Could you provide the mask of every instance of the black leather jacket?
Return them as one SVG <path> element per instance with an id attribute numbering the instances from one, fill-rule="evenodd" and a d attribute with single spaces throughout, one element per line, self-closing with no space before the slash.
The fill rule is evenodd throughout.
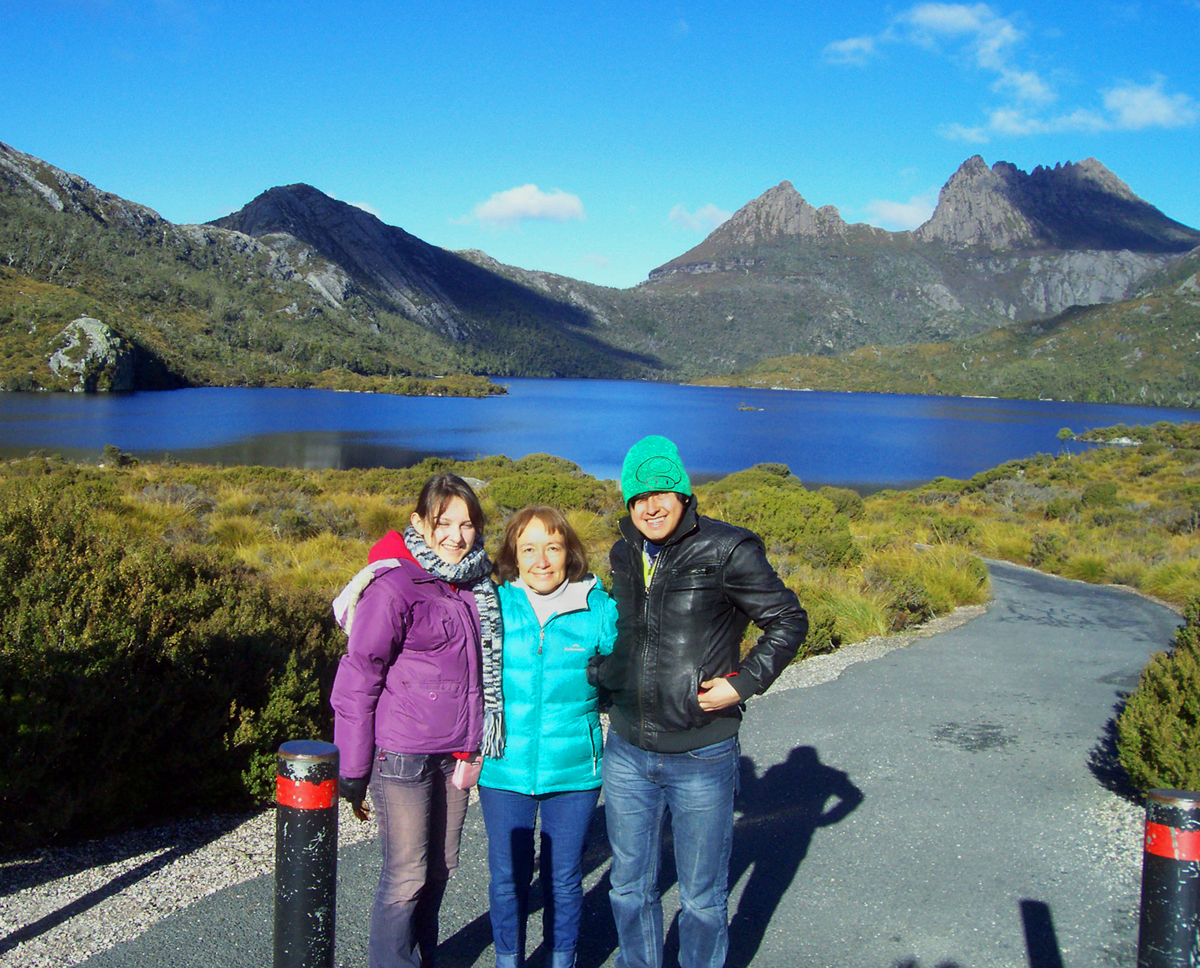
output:
<path id="1" fill-rule="evenodd" d="M 698 514 L 692 497 L 676 531 L 661 548 L 648 590 L 645 584 L 641 535 L 628 517 L 620 522 L 621 537 L 610 553 L 614 596 L 619 614 L 616 648 L 599 669 L 600 684 L 611 693 L 610 725 L 623 739 L 640 748 L 662 752 L 680 752 L 712 745 L 737 733 L 743 708 L 740 704 L 711 714 L 700 709 L 699 682 L 737 672 L 729 681 L 743 699 L 765 690 L 796 655 L 807 633 L 808 619 L 795 594 L 786 587 L 767 560 L 761 540 L 750 531 Z M 764 632 L 751 652 L 739 662 L 740 642 L 751 620 Z"/>

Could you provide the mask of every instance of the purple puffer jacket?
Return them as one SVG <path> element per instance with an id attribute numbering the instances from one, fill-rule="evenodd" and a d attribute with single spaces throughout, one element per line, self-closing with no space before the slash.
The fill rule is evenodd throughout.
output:
<path id="1" fill-rule="evenodd" d="M 348 604 L 350 616 L 348 652 L 340 661 L 331 696 L 335 716 L 334 741 L 340 751 L 340 775 L 359 778 L 370 773 L 375 747 L 397 753 L 442 753 L 478 750 L 482 735 L 481 639 L 479 615 L 471 592 L 457 593 L 451 585 L 427 572 L 412 560 L 380 561 L 359 573 L 335 603 L 335 611 Z"/>

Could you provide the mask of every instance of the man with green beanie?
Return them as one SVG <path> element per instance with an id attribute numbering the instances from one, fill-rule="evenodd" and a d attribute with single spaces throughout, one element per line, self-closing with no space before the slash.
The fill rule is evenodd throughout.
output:
<path id="1" fill-rule="evenodd" d="M 613 854 L 610 897 L 620 944 L 616 968 L 658 968 L 662 965 L 663 926 L 658 877 L 664 814 L 670 810 L 681 902 L 680 968 L 723 966 L 728 946 L 727 895 L 739 753 L 737 736 L 746 697 L 765 691 L 798 652 L 809 627 L 805 611 L 768 562 L 762 541 L 750 531 L 698 514 L 689 479 L 674 443 L 662 436 L 647 436 L 633 445 L 623 461 L 621 485 L 629 516 L 620 522 L 621 535 L 610 555 L 619 629 L 614 650 L 597 668 L 598 681 L 611 693 L 610 728 L 602 768 L 608 832 Z M 750 620 L 764 633 L 743 660 L 740 642 Z"/>

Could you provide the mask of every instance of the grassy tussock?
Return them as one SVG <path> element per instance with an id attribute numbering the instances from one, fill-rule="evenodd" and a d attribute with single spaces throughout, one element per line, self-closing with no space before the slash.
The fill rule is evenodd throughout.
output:
<path id="1" fill-rule="evenodd" d="M 433 458 L 406 470 L 325 471 L 113 462 L 99 469 L 35 457 L 0 467 L 0 682 L 0 744 L 12 754 L 0 765 L 0 823 L 12 843 L 32 844 L 75 831 L 111 829 L 215 798 L 226 804 L 270 796 L 272 755 L 282 737 L 328 734 L 328 687 L 345 639 L 332 623 L 328 601 L 364 563 L 370 545 L 390 529 L 403 530 L 421 484 L 435 471 L 450 470 L 477 481 L 488 524 L 485 542 L 493 557 L 509 515 L 528 502 L 562 506 L 583 540 L 591 568 L 607 582 L 609 552 L 624 510 L 615 482 L 596 480 L 561 458 L 534 454 L 518 461 L 496 456 L 463 463 Z M 1127 584 L 1181 606 L 1200 595 L 1200 427 L 1160 425 L 1141 432 L 1141 446 L 1017 460 L 963 481 L 940 479 L 908 492 L 885 491 L 865 498 L 836 487 L 810 491 L 782 465 L 762 464 L 696 488 L 701 512 L 756 530 L 780 574 L 809 610 L 811 629 L 805 656 L 902 630 L 989 595 L 984 557 L 1005 559 L 1081 580 Z M 225 765 L 220 782 L 203 789 L 178 789 L 167 799 L 135 773 L 146 758 L 123 741 L 129 727 L 118 714 L 148 694 L 160 704 L 139 722 L 139 748 L 175 743 L 183 728 Z M 67 791 L 54 811 L 35 815 L 30 805 L 70 755 L 81 729 L 90 737 L 109 736 L 111 787 Z"/>

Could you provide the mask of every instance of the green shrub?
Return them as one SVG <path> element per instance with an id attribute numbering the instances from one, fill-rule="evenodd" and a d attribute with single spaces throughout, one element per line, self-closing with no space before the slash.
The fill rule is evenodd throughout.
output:
<path id="1" fill-rule="evenodd" d="M 976 521 L 971 518 L 959 516 L 934 515 L 927 519 L 926 524 L 928 531 L 934 540 L 940 543 L 954 543 L 969 544 L 977 534 L 978 528 Z"/>
<path id="2" fill-rule="evenodd" d="M 851 521 L 859 519 L 863 515 L 864 505 L 862 497 L 856 492 L 850 489 L 828 486 L 820 488 L 817 493 L 831 502 L 837 513 L 843 514 Z"/>
<path id="3" fill-rule="evenodd" d="M 332 626 L 324 596 L 274 590 L 243 570 L 197 551 L 129 535 L 118 541 L 96 521 L 118 509 L 113 495 L 84 476 L 8 481 L 0 494 L 0 740 L 0 850 L 84 834 L 93 835 L 190 811 L 237 808 L 270 794 L 271 755 L 282 739 L 322 736 L 329 718 L 320 697 L 342 645 Z"/>
<path id="4" fill-rule="evenodd" d="M 1035 567 L 1056 571 L 1060 569 L 1066 558 L 1066 540 L 1060 535 L 1049 532 L 1039 532 L 1034 535 L 1029 556 L 1029 563 Z"/>
<path id="5" fill-rule="evenodd" d="M 1108 579 L 1109 573 L 1106 559 L 1102 556 L 1097 554 L 1081 554 L 1070 557 L 1064 564 L 1061 573 L 1066 577 L 1095 584 L 1103 583 Z"/>
<path id="6" fill-rule="evenodd" d="M 835 567 L 854 563 L 862 556 L 851 536 L 846 516 L 838 513 L 829 499 L 817 493 L 807 491 L 795 477 L 788 475 L 785 465 L 758 465 L 750 470 L 735 473 L 698 489 L 700 511 L 753 531 L 772 549 L 777 545 L 797 555 L 806 562 L 818 567 Z"/>
<path id="7" fill-rule="evenodd" d="M 600 510 L 606 501 L 604 486 L 590 477 L 577 478 L 560 473 L 530 473 L 511 473 L 495 478 L 488 489 L 488 497 L 499 507 L 510 511 L 536 504 L 545 504 L 560 509 L 581 509 Z"/>
<path id="8" fill-rule="evenodd" d="M 1050 520 L 1058 520 L 1071 521 L 1076 519 L 1082 505 L 1079 500 L 1067 497 L 1055 497 L 1046 503 L 1044 513 L 1046 518 Z"/>
<path id="9" fill-rule="evenodd" d="M 1133 784 L 1140 789 L 1166 788 L 1191 790 L 1200 789 L 1200 599 L 1191 599 L 1185 610 L 1185 624 L 1177 631 L 1172 651 L 1155 655 L 1142 673 L 1139 683 L 1117 721 L 1118 757 Z"/>
<path id="10" fill-rule="evenodd" d="M 1089 483 L 1084 489 L 1080 499 L 1082 506 L 1089 508 L 1106 507 L 1111 507 L 1118 503 L 1117 490 L 1117 483 L 1110 481 Z"/>

